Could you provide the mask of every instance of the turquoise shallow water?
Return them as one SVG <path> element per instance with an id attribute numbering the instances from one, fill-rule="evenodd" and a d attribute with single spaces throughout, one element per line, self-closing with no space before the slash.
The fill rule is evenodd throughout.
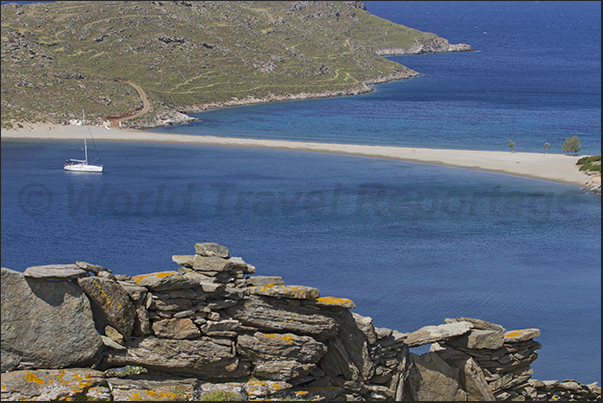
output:
<path id="1" fill-rule="evenodd" d="M 389 57 L 423 74 L 417 78 L 374 86 L 376 92 L 353 97 L 276 103 L 217 110 L 194 114 L 200 121 L 186 125 L 156 129 L 157 132 L 235 137 L 418 147 L 509 151 L 508 139 L 516 143 L 515 151 L 542 152 L 544 142 L 550 142 L 550 153 L 563 153 L 562 145 L 566 138 L 577 135 L 582 142 L 582 154 L 601 154 L 600 3 L 592 2 L 507 2 L 367 2 L 368 10 L 388 19 L 420 29 L 438 33 L 454 43 L 464 42 L 472 45 L 478 52 Z"/>
<path id="2" fill-rule="evenodd" d="M 574 186 L 467 169 L 370 158 L 280 150 L 96 141 L 106 172 L 101 175 L 80 175 L 63 172 L 61 164 L 82 146 L 70 141 L 2 141 L 1 175 L 2 197 L 2 266 L 22 271 L 28 266 L 84 260 L 110 268 L 116 273 L 137 274 L 178 268 L 170 256 L 193 253 L 194 242 L 216 241 L 257 267 L 258 275 L 281 275 L 287 283 L 319 287 L 322 294 L 350 298 L 357 304 L 356 312 L 373 317 L 376 325 L 406 332 L 442 323 L 446 317 L 470 316 L 498 323 L 509 329 L 540 327 L 541 356 L 532 364 L 535 379 L 575 379 L 584 383 L 601 380 L 601 199 Z M 459 148 L 508 151 L 507 140 L 512 137 L 518 151 L 541 152 L 544 140 L 552 144 L 551 152 L 561 153 L 560 145 L 567 136 L 577 134 L 582 141 L 583 154 L 600 153 L 600 2 L 366 2 L 369 11 L 416 28 L 436 32 L 454 42 L 468 42 L 481 51 L 473 53 L 392 57 L 425 75 L 415 79 L 376 86 L 374 93 L 354 97 L 268 104 L 198 113 L 201 123 L 157 130 L 190 134 L 444 148 Z"/>

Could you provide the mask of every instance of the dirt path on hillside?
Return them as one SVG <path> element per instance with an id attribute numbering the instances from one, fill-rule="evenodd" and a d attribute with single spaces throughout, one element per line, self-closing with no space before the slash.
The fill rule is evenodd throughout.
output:
<path id="1" fill-rule="evenodd" d="M 106 117 L 111 123 L 111 127 L 120 128 L 120 122 L 143 115 L 144 114 L 149 111 L 151 106 L 146 93 L 141 87 L 129 80 L 117 79 L 117 81 L 129 84 L 137 91 L 143 103 L 143 108 L 130 115 L 124 115 L 117 117 Z"/>

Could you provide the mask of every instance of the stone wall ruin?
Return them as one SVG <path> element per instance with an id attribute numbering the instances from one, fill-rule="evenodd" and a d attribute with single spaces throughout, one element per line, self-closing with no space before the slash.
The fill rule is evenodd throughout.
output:
<path id="1" fill-rule="evenodd" d="M 2 400 L 198 400 L 211 392 L 226 391 L 233 400 L 292 398 L 307 400 L 483 400 L 600 400 L 601 392 L 596 383 L 585 385 L 573 380 L 541 381 L 531 379 L 531 366 L 541 345 L 533 339 L 541 333 L 538 329 L 506 330 L 499 325 L 472 318 L 459 317 L 409 333 L 374 326 L 373 319 L 350 312 L 356 305 L 349 299 L 321 295 L 317 288 L 285 284 L 281 277 L 255 275 L 255 267 L 230 254 L 226 247 L 213 243 L 197 243 L 194 255 L 173 255 L 179 269 L 136 276 L 114 275 L 108 268 L 84 262 L 30 267 L 22 273 L 2 267 Z M 412 353 L 411 348 L 431 344 L 430 352 L 420 355 Z"/>

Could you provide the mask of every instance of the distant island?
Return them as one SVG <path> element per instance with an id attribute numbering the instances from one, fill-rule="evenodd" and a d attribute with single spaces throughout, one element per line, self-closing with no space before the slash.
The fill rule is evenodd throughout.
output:
<path id="1" fill-rule="evenodd" d="M 2 129 L 10 129 L 22 122 L 59 124 L 75 117 L 84 109 L 90 120 L 120 122 L 127 128 L 146 128 L 182 123 L 192 119 L 186 113 L 237 105 L 285 100 L 360 94 L 372 91 L 369 85 L 413 77 L 421 74 L 382 56 L 387 55 L 474 51 L 468 44 L 452 44 L 437 35 L 402 26 L 370 14 L 361 1 L 327 2 L 234 2 L 145 1 L 141 2 L 66 2 L 23 4 L 10 3 L 2 5 L 1 42 L 2 77 Z"/>

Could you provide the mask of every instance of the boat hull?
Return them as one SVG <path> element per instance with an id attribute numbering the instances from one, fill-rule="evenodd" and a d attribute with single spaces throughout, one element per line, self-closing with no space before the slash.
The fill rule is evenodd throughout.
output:
<path id="1" fill-rule="evenodd" d="M 103 167 L 101 166 L 94 165 L 78 164 L 75 164 L 71 165 L 65 165 L 64 168 L 65 171 L 78 172 L 99 172 L 99 173 L 103 171 Z"/>

